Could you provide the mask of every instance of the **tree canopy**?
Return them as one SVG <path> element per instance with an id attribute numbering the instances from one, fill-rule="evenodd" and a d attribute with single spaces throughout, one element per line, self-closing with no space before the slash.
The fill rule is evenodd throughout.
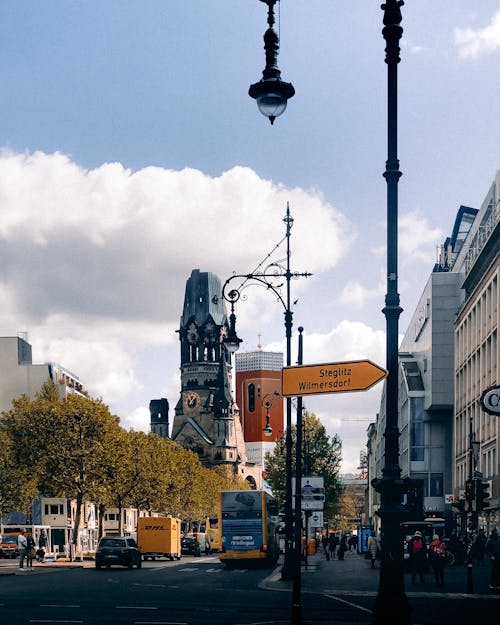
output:
<path id="1" fill-rule="evenodd" d="M 338 435 L 329 437 L 324 426 L 315 414 L 305 411 L 303 418 L 302 476 L 320 476 L 324 477 L 325 493 L 325 499 L 324 514 L 326 519 L 333 518 L 337 511 L 342 490 L 339 479 L 342 445 Z M 266 454 L 265 463 L 265 469 L 266 479 L 277 499 L 283 504 L 285 500 L 285 474 L 286 438 L 284 436 L 278 439 L 273 453 Z M 291 433 L 294 453 L 292 455 L 292 474 L 295 475 L 296 426 L 292 425 Z"/>
<path id="2" fill-rule="evenodd" d="M 100 400 L 73 394 L 61 399 L 52 382 L 48 381 L 33 400 L 24 395 L 14 400 L 12 409 L 0 415 L 0 440 L 4 453 L 0 461 L 0 513 L 16 510 L 27 512 L 37 495 L 68 498 L 76 501 L 76 515 L 72 538 L 76 542 L 80 525 L 81 504 L 85 501 L 96 503 L 102 513 L 106 508 L 134 507 L 143 510 L 173 515 L 188 521 L 199 521 L 216 514 L 217 495 L 221 490 L 240 489 L 248 487 L 242 479 L 227 474 L 222 470 L 214 471 L 203 467 L 196 454 L 186 450 L 169 439 L 163 439 L 155 434 L 126 430 L 120 427 L 118 417 L 111 415 L 107 406 Z"/>

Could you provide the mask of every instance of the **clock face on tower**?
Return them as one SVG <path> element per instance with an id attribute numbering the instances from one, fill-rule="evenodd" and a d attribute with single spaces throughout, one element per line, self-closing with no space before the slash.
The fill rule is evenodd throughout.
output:
<path id="1" fill-rule="evenodd" d="M 194 410 L 198 407 L 200 402 L 200 398 L 198 394 L 193 391 L 189 391 L 184 394 L 184 400 L 183 402 L 185 411 L 189 412 Z"/>

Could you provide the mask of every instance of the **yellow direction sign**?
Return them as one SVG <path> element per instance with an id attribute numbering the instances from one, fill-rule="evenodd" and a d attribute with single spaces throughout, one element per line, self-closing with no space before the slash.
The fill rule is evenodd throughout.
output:
<path id="1" fill-rule="evenodd" d="M 282 396 L 298 396 L 333 393 L 362 391 L 367 390 L 386 377 L 387 371 L 368 360 L 288 367 L 282 368 Z"/>

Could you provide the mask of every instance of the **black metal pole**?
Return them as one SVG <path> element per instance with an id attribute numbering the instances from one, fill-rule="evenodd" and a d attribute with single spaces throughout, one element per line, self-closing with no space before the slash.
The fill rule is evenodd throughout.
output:
<path id="1" fill-rule="evenodd" d="M 302 412 L 303 398 L 297 396 L 296 429 L 296 455 L 295 478 L 295 515 L 294 530 L 295 546 L 294 569 L 292 601 L 292 605 L 291 624 L 302 623 L 301 581 L 301 563 L 302 541 Z M 301 365 L 303 361 L 303 327 L 299 327 L 298 348 L 298 357 L 297 364 Z"/>
<path id="2" fill-rule="evenodd" d="M 386 416 L 384 465 L 381 478 L 372 483 L 381 495 L 380 515 L 381 519 L 381 562 L 378 594 L 373 609 L 373 624 L 380 625 L 396 622 L 400 625 L 409 625 L 411 621 L 411 610 L 404 590 L 403 545 L 401 527 L 403 508 L 401 499 L 406 486 L 402 479 L 399 463 L 398 390 L 399 365 L 398 360 L 398 324 L 401 311 L 398 289 L 398 182 L 401 175 L 397 153 L 397 67 L 400 60 L 400 50 L 399 43 L 403 30 L 401 26 L 402 17 L 400 7 L 404 4 L 402 0 L 388 0 L 381 7 L 384 12 L 382 35 L 386 41 L 386 61 L 388 68 L 388 157 L 384 174 L 387 185 L 387 290 L 383 312 L 386 318 L 386 358 L 388 375 L 386 382 Z"/>
<path id="3" fill-rule="evenodd" d="M 292 416 L 292 408 L 291 397 L 286 398 L 286 431 L 285 446 L 286 450 L 285 465 L 285 545 L 284 562 L 281 574 L 282 579 L 292 579 L 294 574 L 293 557 L 293 516 L 292 493 L 292 459 L 293 447 L 291 430 Z M 286 223 L 286 258 L 287 262 L 285 275 L 286 281 L 286 306 L 284 315 L 285 319 L 286 343 L 286 365 L 291 367 L 291 345 L 293 318 L 293 313 L 291 310 L 291 296 L 290 245 L 290 237 L 293 220 L 290 214 L 289 204 L 287 203 L 286 217 L 282 220 Z"/>
<path id="4" fill-rule="evenodd" d="M 474 591 L 473 586 L 473 568 L 471 544 L 467 544 L 467 567 L 466 590 L 466 594 L 473 594 Z M 472 483 L 473 479 L 473 426 L 472 413 L 469 420 L 469 479 Z M 472 525 L 473 527 L 474 513 L 472 509 L 472 502 L 470 499 L 467 503 L 469 507 L 468 515 L 471 527 Z M 468 538 L 468 532 L 466 532 L 465 537 Z"/>

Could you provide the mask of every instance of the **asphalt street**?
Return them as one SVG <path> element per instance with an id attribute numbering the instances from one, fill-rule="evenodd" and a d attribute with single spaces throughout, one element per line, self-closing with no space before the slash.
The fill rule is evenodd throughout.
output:
<path id="1" fill-rule="evenodd" d="M 138 625 L 277 625 L 290 622 L 292 593 L 292 582 L 280 580 L 280 569 L 239 569 L 227 571 L 215 555 L 201 558 L 184 557 L 178 562 L 159 561 L 143 563 L 142 570 L 129 570 L 119 567 L 96 571 L 93 562 L 35 564 L 33 571 L 18 571 L 17 562 L 0 561 L 0 616 L 3 625 L 17 625 L 40 623 L 66 623 L 88 625 L 115 623 Z M 307 570 L 303 568 L 301 578 L 301 602 L 303 621 L 306 625 L 327 623 L 347 625 L 371 623 L 373 606 L 378 590 L 378 569 L 372 570 L 362 556 L 348 552 L 344 561 L 326 561 L 322 553 L 310 557 Z M 489 566 L 473 568 L 474 593 L 466 594 L 467 571 L 465 565 L 446 568 L 445 587 L 437 587 L 429 573 L 424 584 L 411 585 L 411 575 L 406 575 L 406 592 L 413 611 L 414 625 L 467 625 L 484 622 L 496 622 L 500 608 L 500 596 L 488 590 Z"/>

